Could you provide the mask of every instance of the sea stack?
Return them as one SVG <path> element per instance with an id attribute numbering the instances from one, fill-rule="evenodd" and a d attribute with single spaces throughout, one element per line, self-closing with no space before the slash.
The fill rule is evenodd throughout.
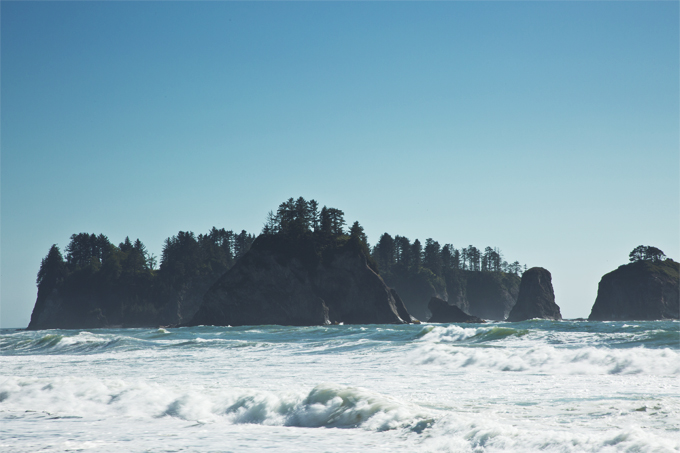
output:
<path id="1" fill-rule="evenodd" d="M 593 321 L 679 319 L 680 315 L 679 290 L 679 278 L 680 264 L 670 259 L 664 260 L 642 260 L 623 265 L 617 269 L 603 276 L 599 284 L 597 297 L 588 320 Z"/>
<path id="2" fill-rule="evenodd" d="M 559 306 L 555 302 L 554 292 L 551 281 L 551 275 L 549 271 L 543 268 L 535 267 L 526 271 L 522 276 L 517 302 L 508 316 L 507 321 L 514 322 L 522 321 L 535 318 L 558 320 L 562 319 Z"/>
<path id="3" fill-rule="evenodd" d="M 262 235 L 256 239 L 251 248 L 239 261 L 208 290 L 197 313 L 187 325 L 260 325 L 267 324 L 290 325 L 319 325 L 335 323 L 358 324 L 399 324 L 413 321 L 400 299 L 395 300 L 394 291 L 386 285 L 380 276 L 369 267 L 360 243 L 355 239 L 325 249 L 320 254 L 311 238 L 303 237 L 292 239 L 275 235 Z"/>
<path id="4" fill-rule="evenodd" d="M 432 297 L 429 302 L 428 308 L 432 313 L 432 315 L 428 322 L 439 323 L 483 323 L 486 321 L 466 313 L 456 306 L 450 305 L 445 301 L 436 297 Z"/>

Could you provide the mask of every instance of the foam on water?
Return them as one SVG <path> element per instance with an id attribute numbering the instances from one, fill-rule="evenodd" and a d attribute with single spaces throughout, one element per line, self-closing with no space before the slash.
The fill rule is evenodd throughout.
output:
<path id="1" fill-rule="evenodd" d="M 535 320 L 519 323 L 290 327 L 279 326 L 27 331 L 0 330 L 0 451 L 14 452 L 94 450 L 99 452 L 234 451 L 378 451 L 527 452 L 680 452 L 680 349 L 677 322 L 629 322 L 625 323 L 553 322 Z"/>
<path id="2" fill-rule="evenodd" d="M 222 389 L 218 391 L 195 388 L 184 391 L 175 388 L 141 382 L 75 378 L 43 379 L 23 379 L 9 378 L 0 384 L 0 400 L 4 415 L 29 411 L 44 414 L 52 419 L 121 416 L 144 418 L 176 417 L 184 420 L 205 423 L 221 422 L 306 427 L 358 428 L 379 431 L 401 428 L 421 430 L 434 421 L 421 409 L 399 400 L 362 388 L 345 387 L 333 384 L 320 384 L 307 393 Z"/>
<path id="3" fill-rule="evenodd" d="M 504 371 L 552 373 L 557 374 L 637 374 L 680 375 L 680 355 L 677 348 L 649 348 L 641 346 L 647 342 L 659 347 L 659 340 L 677 339 L 678 333 L 666 330 L 654 330 L 642 333 L 609 332 L 597 334 L 598 338 L 592 339 L 593 335 L 586 332 L 536 331 L 512 328 L 505 325 L 469 328 L 456 325 L 438 326 L 429 329 L 418 338 L 419 345 L 409 356 L 411 362 L 417 365 L 435 364 L 455 368 L 463 368 L 469 371 L 480 369 Z M 485 343 L 487 347 L 472 347 L 472 343 Z M 591 345 L 603 343 L 608 347 L 595 347 Z M 622 343 L 633 347 L 620 347 Z"/>

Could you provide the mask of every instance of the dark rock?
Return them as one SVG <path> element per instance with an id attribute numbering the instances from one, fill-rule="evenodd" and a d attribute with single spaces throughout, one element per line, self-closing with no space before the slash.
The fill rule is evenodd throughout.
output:
<path id="1" fill-rule="evenodd" d="M 445 270 L 441 278 L 426 270 L 413 274 L 407 272 L 403 269 L 392 269 L 390 273 L 384 277 L 386 283 L 397 290 L 402 298 L 406 307 L 411 314 L 421 319 L 427 319 L 432 316 L 427 304 L 432 297 L 436 297 L 458 307 L 465 312 L 483 319 L 504 320 L 516 302 L 519 290 L 520 278 L 513 273 L 477 271 L 471 271 L 456 269 Z"/>
<path id="2" fill-rule="evenodd" d="M 646 320 L 679 319 L 680 315 L 679 298 L 679 278 L 680 264 L 670 259 L 663 261 L 644 260 L 621 266 L 617 269 L 603 276 L 599 284 L 597 297 L 589 317 L 589 321 L 620 320 Z"/>
<path id="3" fill-rule="evenodd" d="M 399 317 L 403 320 L 408 321 L 412 323 L 420 324 L 419 320 L 410 315 L 403 301 L 395 289 L 390 288 L 390 292 L 395 301 Z"/>
<path id="4" fill-rule="evenodd" d="M 500 320 L 505 320 L 516 303 L 519 291 L 520 279 L 517 275 L 511 273 L 476 271 L 458 271 L 446 276 L 447 286 L 449 293 L 449 302 L 456 305 L 464 311 L 472 315 L 483 319 Z"/>
<path id="5" fill-rule="evenodd" d="M 522 321 L 536 318 L 558 320 L 562 319 L 559 307 L 555 302 L 554 292 L 551 281 L 551 275 L 549 271 L 543 268 L 535 267 L 524 272 L 521 281 L 517 302 L 508 316 L 507 321 L 514 322 Z"/>
<path id="6" fill-rule="evenodd" d="M 430 298 L 434 296 L 444 300 L 448 299 L 446 285 L 443 279 L 439 278 L 429 271 L 424 269 L 414 273 L 404 267 L 395 269 L 383 277 L 387 285 L 395 289 L 401 297 L 409 313 L 420 319 L 427 319 L 432 315 L 427 308 L 427 304 Z"/>
<path id="7" fill-rule="evenodd" d="M 261 236 L 253 244 L 250 250 L 224 275 L 205 294 L 202 305 L 194 317 L 187 325 L 260 325 L 267 324 L 290 325 L 318 325 L 334 323 L 367 324 L 408 323 L 412 319 L 403 304 L 395 300 L 394 293 L 368 265 L 365 256 L 350 242 L 338 248 L 325 250 L 321 259 L 309 241 L 296 244 L 287 244 L 284 238 L 272 236 Z"/>
<path id="8" fill-rule="evenodd" d="M 474 316 L 469 315 L 456 306 L 450 305 L 446 302 L 436 297 L 432 297 L 428 305 L 428 309 L 432 312 L 432 315 L 428 322 L 441 323 L 484 323 L 485 321 Z"/>

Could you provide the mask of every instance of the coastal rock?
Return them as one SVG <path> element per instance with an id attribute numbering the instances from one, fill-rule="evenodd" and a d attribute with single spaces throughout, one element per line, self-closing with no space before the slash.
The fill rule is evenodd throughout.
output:
<path id="1" fill-rule="evenodd" d="M 559 306 L 555 302 L 554 292 L 551 281 L 551 275 L 549 271 L 543 268 L 535 267 L 526 271 L 522 276 L 517 302 L 508 316 L 507 321 L 514 322 L 522 321 L 536 318 L 558 320 L 562 319 Z"/>
<path id="2" fill-rule="evenodd" d="M 449 302 L 457 306 L 467 313 L 480 318 L 500 321 L 505 320 L 516 303 L 519 291 L 520 277 L 512 273 L 476 271 L 455 271 L 446 275 L 447 288 L 449 293 Z"/>
<path id="3" fill-rule="evenodd" d="M 501 320 L 505 319 L 516 302 L 519 290 L 520 278 L 512 273 L 480 271 L 470 271 L 458 269 L 445 270 L 442 277 L 438 277 L 428 271 L 422 271 L 416 274 L 409 274 L 398 269 L 393 271 L 385 277 L 385 282 L 399 292 L 409 312 L 420 319 L 428 319 L 432 314 L 428 307 L 431 297 L 436 297 L 458 307 L 465 312 L 482 319 Z"/>
<path id="4" fill-rule="evenodd" d="M 428 308 L 432 313 L 432 315 L 428 322 L 441 323 L 484 323 L 485 321 L 474 316 L 469 315 L 456 306 L 450 305 L 446 302 L 436 297 L 432 297 L 429 301 Z"/>
<path id="5" fill-rule="evenodd" d="M 381 277 L 367 265 L 366 257 L 352 240 L 342 246 L 325 250 L 320 258 L 309 241 L 287 242 L 285 238 L 262 235 L 254 242 L 250 250 L 224 275 L 208 290 L 197 313 L 187 325 L 258 325 L 267 324 L 290 325 L 320 325 L 334 323 L 361 324 L 411 323 L 411 318 L 403 304 L 395 300 L 394 293 L 384 282 Z"/>
<path id="6" fill-rule="evenodd" d="M 670 259 L 663 261 L 644 260 L 621 266 L 617 269 L 603 276 L 599 284 L 597 297 L 588 320 L 593 321 L 618 320 L 646 320 L 679 319 L 680 315 L 679 290 L 679 277 L 680 264 Z"/>

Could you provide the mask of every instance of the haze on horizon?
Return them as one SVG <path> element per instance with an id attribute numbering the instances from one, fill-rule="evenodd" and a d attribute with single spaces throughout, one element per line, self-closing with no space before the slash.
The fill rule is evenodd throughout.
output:
<path id="1" fill-rule="evenodd" d="M 165 239 L 181 230 L 204 234 L 213 226 L 259 234 L 267 214 L 287 198 L 302 196 L 343 210 L 348 223 L 359 220 L 373 246 L 383 232 L 460 246 L 498 246 L 508 258 L 551 271 L 557 302 L 565 318 L 588 317 L 601 276 L 628 261 L 628 253 L 638 245 L 654 245 L 676 260 L 680 259 L 680 119 L 678 2 L 438 2 L 428 3 L 54 2 L 1 2 L 1 248 L 0 327 L 26 327 L 36 298 L 35 278 L 42 259 L 55 242 L 63 251 L 72 233 L 105 233 L 113 243 L 138 238 L 158 257 Z"/>

